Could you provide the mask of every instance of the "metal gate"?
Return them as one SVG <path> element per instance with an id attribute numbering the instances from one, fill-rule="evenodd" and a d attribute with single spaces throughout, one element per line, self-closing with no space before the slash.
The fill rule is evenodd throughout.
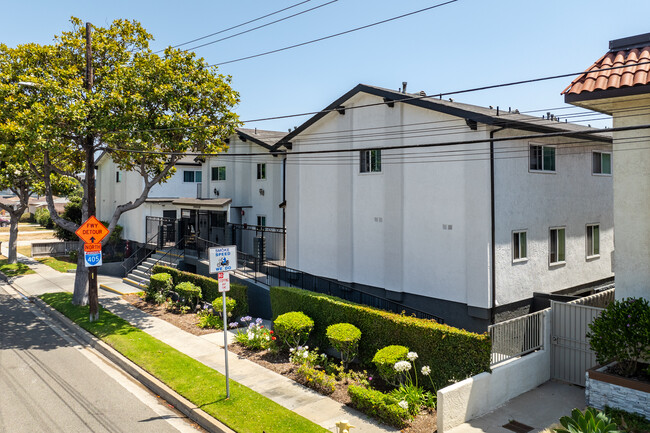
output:
<path id="1" fill-rule="evenodd" d="M 570 303 L 551 301 L 551 378 L 579 385 L 585 386 L 585 371 L 597 364 L 594 353 L 590 348 L 586 334 L 589 330 L 588 326 L 604 309 L 595 307 Z"/>

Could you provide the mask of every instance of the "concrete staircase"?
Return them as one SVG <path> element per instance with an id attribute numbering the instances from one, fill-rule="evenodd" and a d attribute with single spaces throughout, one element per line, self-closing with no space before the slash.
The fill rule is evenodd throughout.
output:
<path id="1" fill-rule="evenodd" d="M 122 281 L 127 284 L 145 290 L 149 286 L 151 269 L 154 265 L 158 264 L 170 267 L 176 268 L 180 256 L 173 254 L 167 253 L 167 251 L 161 250 L 157 250 L 157 251 L 141 263 L 126 276 Z"/>

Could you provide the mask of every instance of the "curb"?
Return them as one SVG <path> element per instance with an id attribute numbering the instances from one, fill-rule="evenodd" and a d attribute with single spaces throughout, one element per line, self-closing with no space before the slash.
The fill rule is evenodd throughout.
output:
<path id="1" fill-rule="evenodd" d="M 29 297 L 39 309 L 58 322 L 82 341 L 96 350 L 151 391 L 166 401 L 189 418 L 211 433 L 237 433 L 205 412 L 170 388 L 161 381 L 125 357 L 110 346 L 83 329 L 54 309 L 37 297 Z"/>
<path id="2" fill-rule="evenodd" d="M 124 296 L 123 295 L 129 294 L 130 293 L 124 292 L 122 292 L 109 286 L 105 284 L 99 284 L 99 288 Z"/>

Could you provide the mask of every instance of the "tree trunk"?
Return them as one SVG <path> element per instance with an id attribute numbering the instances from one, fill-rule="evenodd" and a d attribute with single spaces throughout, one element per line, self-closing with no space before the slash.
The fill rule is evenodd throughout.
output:
<path id="1" fill-rule="evenodd" d="M 75 280 L 72 303 L 75 305 L 88 305 L 89 298 L 88 297 L 88 268 L 85 267 L 84 260 L 84 256 L 83 243 L 81 242 L 78 252 L 77 265 L 77 269 L 75 275 Z"/>
<path id="2" fill-rule="evenodd" d="M 17 263 L 17 244 L 18 228 L 18 224 L 20 216 L 15 212 L 10 212 L 10 232 L 8 248 L 8 263 L 13 264 Z"/>

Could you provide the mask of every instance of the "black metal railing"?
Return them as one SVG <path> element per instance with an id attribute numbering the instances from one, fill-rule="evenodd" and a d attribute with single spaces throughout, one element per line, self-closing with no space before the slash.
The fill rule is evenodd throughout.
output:
<path id="1" fill-rule="evenodd" d="M 129 260 L 125 260 L 122 264 L 122 266 L 125 270 L 125 275 L 130 274 L 132 270 L 136 268 L 143 262 L 157 249 L 157 244 L 158 232 L 152 236 L 142 245 L 138 248 L 129 256 Z"/>
<path id="2" fill-rule="evenodd" d="M 151 275 L 152 270 L 154 266 L 160 264 L 169 266 L 173 267 L 177 266 L 180 261 L 184 258 L 184 249 L 180 247 L 183 245 L 184 239 L 180 239 L 175 245 L 171 247 L 167 247 L 163 255 L 158 259 L 155 262 L 146 272 L 147 275 Z"/>

